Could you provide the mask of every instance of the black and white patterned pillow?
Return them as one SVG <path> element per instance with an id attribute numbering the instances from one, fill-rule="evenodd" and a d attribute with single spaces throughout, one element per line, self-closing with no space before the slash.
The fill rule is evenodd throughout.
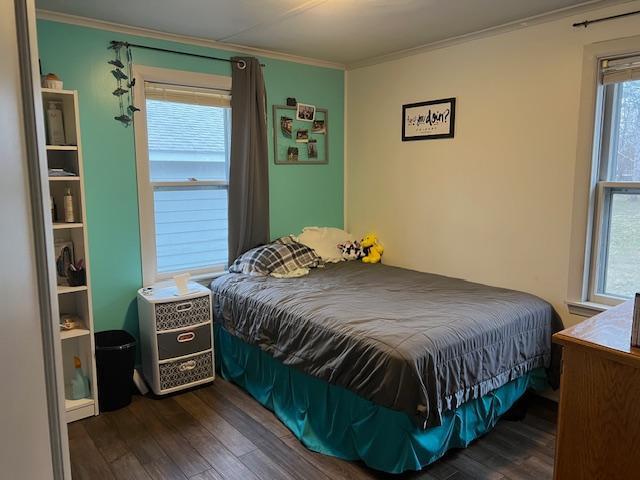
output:
<path id="1" fill-rule="evenodd" d="M 289 235 L 278 239 L 271 243 L 257 247 L 246 252 L 236 259 L 229 268 L 229 272 L 261 276 L 273 274 L 278 275 L 285 275 L 300 269 L 314 268 L 323 264 L 322 260 L 313 249 L 295 241 Z"/>

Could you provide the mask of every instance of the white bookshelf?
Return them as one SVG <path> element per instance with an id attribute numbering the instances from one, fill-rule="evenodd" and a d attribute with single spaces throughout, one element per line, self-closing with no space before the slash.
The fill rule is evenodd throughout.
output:
<path id="1" fill-rule="evenodd" d="M 53 176 L 49 177 L 49 188 L 57 208 L 57 217 L 53 222 L 53 230 L 54 242 L 73 242 L 74 260 L 83 259 L 86 272 L 86 285 L 78 286 L 69 286 L 62 277 L 58 277 L 57 291 L 60 314 L 73 314 L 80 319 L 75 329 L 67 331 L 60 331 L 60 336 L 65 386 L 65 401 L 66 421 L 71 422 L 98 414 L 97 389 L 97 380 L 95 362 L 94 327 L 92 306 L 91 283 L 84 187 L 84 177 L 78 108 L 78 95 L 76 91 L 47 89 L 43 88 L 42 93 L 45 116 L 48 102 L 53 101 L 60 103 L 63 116 L 66 140 L 65 145 L 46 145 L 48 168 L 63 168 L 75 175 L 61 177 Z M 84 374 L 90 378 L 91 395 L 86 398 L 75 400 L 69 399 L 69 383 L 74 373 L 74 356 L 80 357 Z M 74 200 L 75 223 L 64 223 L 64 195 L 67 189 L 71 190 Z"/>

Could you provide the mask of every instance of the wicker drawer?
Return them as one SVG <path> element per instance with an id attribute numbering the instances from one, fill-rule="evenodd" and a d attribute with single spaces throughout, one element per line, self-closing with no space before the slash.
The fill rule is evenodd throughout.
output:
<path id="1" fill-rule="evenodd" d="M 164 360 L 193 354 L 207 350 L 211 350 L 212 346 L 211 322 L 203 325 L 176 331 L 170 331 L 163 333 L 158 333 L 157 337 L 158 353 L 158 359 Z"/>
<path id="2" fill-rule="evenodd" d="M 211 313 L 210 296 L 206 295 L 192 299 L 173 302 L 155 304 L 155 310 L 156 330 L 161 331 L 181 328 L 209 321 Z"/>
<path id="3" fill-rule="evenodd" d="M 213 377 L 213 355 L 212 350 L 201 354 L 196 355 L 169 362 L 159 364 L 160 386 L 160 390 L 167 390 L 208 379 Z"/>

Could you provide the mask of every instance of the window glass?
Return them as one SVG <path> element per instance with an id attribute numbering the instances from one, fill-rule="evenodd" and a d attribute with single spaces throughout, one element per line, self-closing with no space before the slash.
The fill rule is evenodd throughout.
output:
<path id="1" fill-rule="evenodd" d="M 151 99 L 147 99 L 146 104 L 150 180 L 153 192 L 157 274 L 166 276 L 176 272 L 224 268 L 227 262 L 227 204 L 230 112 L 230 108 Z"/>
<path id="2" fill-rule="evenodd" d="M 154 201 L 156 232 L 157 272 L 163 273 L 199 269 L 215 265 L 227 265 L 227 187 L 190 186 L 188 187 L 156 187 L 154 191 Z"/>
<path id="3" fill-rule="evenodd" d="M 173 102 L 161 100 L 147 99 L 146 103 L 147 113 L 150 170 L 151 181 L 184 181 L 192 179 L 203 180 L 226 180 L 228 176 L 229 108 Z"/>
<path id="4" fill-rule="evenodd" d="M 604 294 L 623 297 L 630 297 L 640 290 L 640 193 L 612 192 L 609 202 L 608 238 L 606 244 L 606 256 L 604 276 Z"/>
<path id="5" fill-rule="evenodd" d="M 611 134 L 612 143 L 611 150 L 611 165 L 609 171 L 610 181 L 640 181 L 640 81 L 630 81 L 612 85 L 608 88 L 618 88 L 614 98 Z"/>

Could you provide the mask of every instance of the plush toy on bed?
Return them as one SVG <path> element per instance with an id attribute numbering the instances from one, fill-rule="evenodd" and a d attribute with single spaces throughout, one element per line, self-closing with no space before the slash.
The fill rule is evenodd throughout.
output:
<path id="1" fill-rule="evenodd" d="M 364 237 L 360 243 L 367 253 L 361 260 L 365 263 L 377 263 L 381 261 L 381 257 L 384 250 L 382 246 L 378 242 L 377 236 L 373 233 L 369 233 Z"/>
<path id="2" fill-rule="evenodd" d="M 348 241 L 336 245 L 341 252 L 343 259 L 348 260 L 357 260 L 364 257 L 367 253 L 358 241 Z"/>

